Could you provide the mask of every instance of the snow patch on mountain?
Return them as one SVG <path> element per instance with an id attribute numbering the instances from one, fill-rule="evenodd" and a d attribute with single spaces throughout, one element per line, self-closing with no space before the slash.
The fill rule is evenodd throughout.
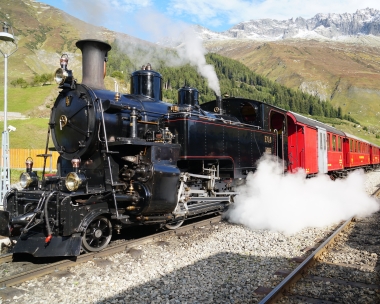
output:
<path id="1" fill-rule="evenodd" d="M 375 9 L 367 8 L 358 10 L 354 13 L 334 14 L 336 13 L 326 14 L 318 14 L 308 20 L 301 17 L 284 20 L 263 19 L 241 22 L 225 32 L 215 32 L 200 26 L 196 26 L 195 30 L 203 41 L 241 39 L 253 40 L 272 41 L 288 39 L 344 40 L 343 36 L 350 39 L 354 36 L 369 35 L 380 37 L 380 11 Z"/>

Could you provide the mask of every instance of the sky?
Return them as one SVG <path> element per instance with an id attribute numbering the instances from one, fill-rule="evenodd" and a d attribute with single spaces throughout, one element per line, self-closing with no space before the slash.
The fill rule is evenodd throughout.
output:
<path id="1" fill-rule="evenodd" d="M 269 0 L 149 0 L 39 0 L 38 2 L 45 3 L 60 9 L 86 22 L 105 27 L 111 30 L 128 34 L 146 40 L 154 40 L 154 36 L 150 33 L 155 26 L 165 22 L 174 28 L 178 24 L 197 24 L 214 31 L 221 32 L 227 30 L 237 23 L 250 20 L 269 18 L 281 20 L 300 17 L 307 19 L 312 17 L 319 13 L 354 13 L 357 9 L 372 8 L 380 10 L 380 0 L 374 0 Z"/>

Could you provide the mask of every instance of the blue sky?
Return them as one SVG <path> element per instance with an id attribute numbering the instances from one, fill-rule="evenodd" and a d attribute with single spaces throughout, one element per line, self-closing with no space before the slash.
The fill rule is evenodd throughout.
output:
<path id="1" fill-rule="evenodd" d="M 298 17 L 309 18 L 319 13 L 353 13 L 358 9 L 371 8 L 380 9 L 380 0 L 374 0 L 257 0 L 130 0 L 38 0 L 38 2 L 46 3 L 62 10 L 84 21 L 116 31 L 126 33 L 147 40 L 156 40 L 152 32 L 162 29 L 162 23 L 166 24 L 165 31 L 169 27 L 175 27 L 179 24 L 198 24 L 215 31 L 225 31 L 240 22 L 255 19 L 271 18 L 281 20 Z"/>

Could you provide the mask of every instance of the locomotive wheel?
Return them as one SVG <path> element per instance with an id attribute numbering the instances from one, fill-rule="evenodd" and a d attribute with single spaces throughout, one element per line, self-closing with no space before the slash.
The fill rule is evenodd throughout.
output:
<path id="1" fill-rule="evenodd" d="M 112 235 L 112 225 L 109 219 L 103 216 L 98 216 L 88 225 L 82 238 L 82 247 L 84 251 L 89 252 L 94 252 L 99 251 L 105 248 L 109 243 L 111 239 Z"/>
<path id="2" fill-rule="evenodd" d="M 181 220 L 179 221 L 165 224 L 164 227 L 165 229 L 170 230 L 174 230 L 180 227 L 184 222 L 184 220 Z"/>

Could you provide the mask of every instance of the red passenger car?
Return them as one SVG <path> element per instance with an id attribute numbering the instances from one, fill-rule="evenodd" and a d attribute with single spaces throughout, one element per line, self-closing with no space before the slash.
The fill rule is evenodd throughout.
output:
<path id="1" fill-rule="evenodd" d="M 371 144 L 370 147 L 370 151 L 371 163 L 372 167 L 377 168 L 380 164 L 380 147 L 377 146 L 373 144 Z"/>
<path id="2" fill-rule="evenodd" d="M 344 165 L 346 169 L 353 169 L 358 167 L 362 167 L 365 169 L 369 169 L 371 165 L 371 155 L 370 149 L 371 143 L 352 135 L 346 133 L 346 137 L 343 142 L 344 158 Z"/>
<path id="3" fill-rule="evenodd" d="M 342 144 L 345 133 L 325 124 L 292 112 L 288 112 L 288 171 L 295 172 L 299 168 L 303 168 L 309 176 L 319 173 L 330 173 L 344 169 L 343 154 L 343 148 Z"/>
<path id="4" fill-rule="evenodd" d="M 296 172 L 299 168 L 303 168 L 309 176 L 310 175 L 318 173 L 318 163 L 317 159 L 318 151 L 317 152 L 318 135 L 317 128 L 311 124 L 311 120 L 298 114 L 292 112 L 288 112 L 288 160 L 288 172 Z"/>
<path id="5" fill-rule="evenodd" d="M 328 170 L 329 174 L 337 175 L 339 176 L 341 172 L 340 171 L 344 170 L 344 162 L 343 160 L 344 156 L 343 147 L 343 143 L 345 136 L 343 132 L 337 130 L 335 131 L 327 131 L 327 150 L 328 166 Z"/>

